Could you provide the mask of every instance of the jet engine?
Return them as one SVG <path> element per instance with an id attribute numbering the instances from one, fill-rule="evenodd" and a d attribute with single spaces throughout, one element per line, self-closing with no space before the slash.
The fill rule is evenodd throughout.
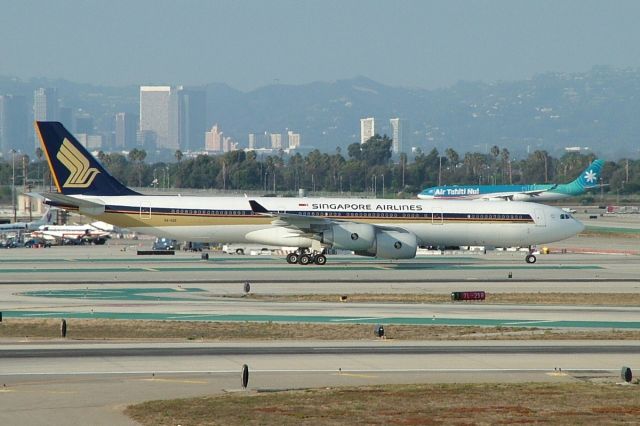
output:
<path id="1" fill-rule="evenodd" d="M 376 235 L 376 228 L 370 224 L 348 223 L 333 226 L 322 232 L 321 243 L 330 244 L 333 248 L 356 251 L 366 251 L 375 245 Z"/>
<path id="2" fill-rule="evenodd" d="M 388 230 L 381 230 L 372 225 L 364 224 L 343 224 L 339 225 L 335 225 L 323 232 L 321 242 L 330 245 L 334 248 L 349 250 L 353 251 L 359 255 L 370 256 L 387 259 L 406 259 L 415 257 L 417 248 L 417 239 L 414 233 Z"/>

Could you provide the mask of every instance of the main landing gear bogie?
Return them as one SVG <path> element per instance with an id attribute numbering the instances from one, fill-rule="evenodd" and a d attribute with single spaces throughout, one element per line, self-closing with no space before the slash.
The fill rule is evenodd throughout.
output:
<path id="1" fill-rule="evenodd" d="M 311 253 L 308 249 L 300 249 L 287 255 L 286 259 L 288 264 L 294 264 L 298 263 L 302 265 L 309 265 L 313 264 L 320 265 L 326 265 L 327 259 L 323 252 L 315 252 Z"/>

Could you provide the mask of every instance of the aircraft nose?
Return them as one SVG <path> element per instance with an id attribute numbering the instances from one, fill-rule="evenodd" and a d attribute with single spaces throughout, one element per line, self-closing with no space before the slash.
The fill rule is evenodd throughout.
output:
<path id="1" fill-rule="evenodd" d="M 575 229 L 576 229 L 576 234 L 581 233 L 586 227 L 582 222 L 574 218 L 573 220 Z"/>

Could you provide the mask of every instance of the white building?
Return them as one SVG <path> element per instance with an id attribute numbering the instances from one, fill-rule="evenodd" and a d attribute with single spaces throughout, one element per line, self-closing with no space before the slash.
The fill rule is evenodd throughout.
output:
<path id="1" fill-rule="evenodd" d="M 397 118 L 391 118 L 390 121 L 392 141 L 392 150 L 394 154 L 400 153 L 404 151 L 408 145 L 407 137 L 409 134 L 409 128 L 408 121 L 403 119 Z"/>
<path id="2" fill-rule="evenodd" d="M 301 142 L 301 138 L 299 133 L 295 133 L 292 131 L 288 131 L 288 148 L 291 149 L 296 149 L 300 147 Z"/>
<path id="3" fill-rule="evenodd" d="M 178 123 L 177 100 L 170 86 L 140 86 L 140 133 L 145 134 L 148 142 L 152 142 L 156 148 L 178 149 Z"/>
<path id="4" fill-rule="evenodd" d="M 361 128 L 361 132 L 360 143 L 362 144 L 369 140 L 369 139 L 375 135 L 375 128 L 374 117 L 364 118 L 360 120 Z"/>

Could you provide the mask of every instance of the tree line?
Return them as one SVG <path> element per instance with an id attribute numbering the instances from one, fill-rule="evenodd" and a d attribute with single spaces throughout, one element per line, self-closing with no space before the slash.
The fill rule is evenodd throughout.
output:
<path id="1" fill-rule="evenodd" d="M 216 156 L 200 155 L 194 158 L 185 158 L 179 150 L 175 152 L 175 162 L 145 163 L 146 151 L 135 148 L 127 154 L 98 152 L 98 159 L 108 171 L 127 186 L 165 189 L 178 188 L 234 190 L 292 195 L 301 187 L 311 193 L 334 193 L 351 194 L 362 193 L 390 197 L 412 197 L 426 187 L 441 185 L 561 183 L 572 181 L 596 156 L 577 152 L 566 153 L 560 158 L 551 157 L 545 150 L 536 150 L 523 159 L 513 159 L 508 149 L 492 146 L 488 153 L 470 152 L 461 154 L 450 148 L 441 153 L 435 147 L 428 152 L 418 151 L 410 158 L 404 153 L 393 159 L 391 148 L 391 139 L 385 135 L 376 135 L 364 144 L 355 143 L 348 146 L 346 157 L 338 147 L 334 153 L 325 153 L 315 150 L 304 156 L 299 153 L 290 156 L 280 155 L 259 156 L 255 151 L 235 151 Z M 623 160 L 607 161 L 602 172 L 602 181 L 605 191 L 621 194 L 640 193 L 640 160 Z M 50 181 L 49 171 L 40 151 L 36 161 L 16 159 L 13 168 L 11 160 L 0 162 L 0 180 L 3 185 L 3 199 L 11 183 L 13 170 L 16 175 L 16 185 L 23 185 L 25 181 L 48 185 Z"/>

